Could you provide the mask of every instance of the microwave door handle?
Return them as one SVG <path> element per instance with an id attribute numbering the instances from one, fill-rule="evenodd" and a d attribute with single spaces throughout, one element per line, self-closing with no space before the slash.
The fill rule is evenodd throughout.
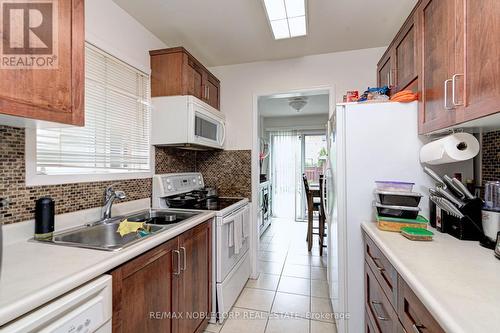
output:
<path id="1" fill-rule="evenodd" d="M 223 134 L 222 132 L 222 139 L 220 145 L 223 146 L 225 142 L 226 134 L 226 127 L 224 122 L 220 123 L 222 124 L 221 128 L 222 127 Z"/>

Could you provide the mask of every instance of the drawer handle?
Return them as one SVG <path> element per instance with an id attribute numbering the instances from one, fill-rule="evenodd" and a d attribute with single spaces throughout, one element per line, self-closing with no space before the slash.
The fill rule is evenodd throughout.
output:
<path id="1" fill-rule="evenodd" d="M 425 329 L 425 326 L 421 325 L 413 324 L 412 327 L 413 332 L 416 333 L 422 333 L 421 329 Z"/>
<path id="2" fill-rule="evenodd" d="M 385 313 L 385 309 L 382 303 L 378 301 L 371 301 L 376 317 L 378 320 L 387 321 L 390 319 L 388 318 L 383 316 L 378 313 L 377 309 L 378 305 Z"/>
<path id="3" fill-rule="evenodd" d="M 378 271 L 381 272 L 385 271 L 385 268 L 379 264 L 380 260 L 379 258 L 373 257 L 372 258 L 372 259 Z"/>

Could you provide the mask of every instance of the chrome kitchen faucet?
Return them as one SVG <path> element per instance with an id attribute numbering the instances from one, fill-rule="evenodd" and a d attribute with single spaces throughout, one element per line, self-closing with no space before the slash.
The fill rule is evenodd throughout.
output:
<path id="1" fill-rule="evenodd" d="M 115 191 L 113 188 L 114 185 L 110 185 L 105 189 L 104 194 L 104 204 L 102 212 L 102 219 L 105 220 L 111 218 L 111 212 L 113 203 L 115 199 L 123 199 L 127 198 L 125 192 L 121 191 Z"/>

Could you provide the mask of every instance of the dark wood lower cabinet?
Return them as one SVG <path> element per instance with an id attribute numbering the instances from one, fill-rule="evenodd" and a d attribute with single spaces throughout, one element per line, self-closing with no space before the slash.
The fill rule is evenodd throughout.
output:
<path id="1" fill-rule="evenodd" d="M 211 306 L 211 219 L 126 263 L 111 272 L 113 279 L 113 333 L 194 333 L 203 332 L 209 322 L 206 314 L 210 314 Z"/>
<path id="2" fill-rule="evenodd" d="M 381 279 L 381 271 L 390 271 L 394 269 L 378 248 L 374 242 L 365 233 L 365 313 L 365 333 L 444 333 L 444 331 L 437 322 L 402 278 L 401 276 L 397 275 L 396 285 L 392 285 L 392 290 L 382 285 L 392 281 Z M 377 258 L 383 258 L 378 261 L 378 265 L 373 265 L 373 258 L 374 254 Z M 395 294 L 396 299 L 392 300 Z"/>
<path id="3" fill-rule="evenodd" d="M 365 265 L 365 282 L 366 311 L 375 329 L 375 326 L 379 332 L 388 333 L 396 333 L 398 326 L 398 317 L 389 300 L 385 295 L 383 290 L 376 279 L 374 274 L 366 262 Z"/>
<path id="4" fill-rule="evenodd" d="M 399 276 L 399 291 L 398 312 L 402 325 L 408 332 L 421 333 L 444 333 L 444 330 L 439 325 L 429 312 L 419 300 L 403 279 Z"/>
<path id="5" fill-rule="evenodd" d="M 201 225 L 186 232 L 179 236 L 179 246 L 181 262 L 181 273 L 179 277 L 177 307 L 179 313 L 183 314 L 183 317 L 176 322 L 177 328 L 176 332 L 181 332 L 185 333 L 196 332 L 198 327 L 203 326 L 202 323 L 207 322 L 211 301 L 210 284 L 211 268 L 209 251 L 211 235 L 210 228 Z"/>

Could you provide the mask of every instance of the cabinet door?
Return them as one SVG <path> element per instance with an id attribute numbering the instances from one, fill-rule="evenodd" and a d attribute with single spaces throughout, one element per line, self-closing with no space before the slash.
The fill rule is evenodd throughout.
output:
<path id="1" fill-rule="evenodd" d="M 194 96 L 200 99 L 206 99 L 206 88 L 203 82 L 203 69 L 192 59 L 188 56 L 187 65 L 186 75 L 187 85 L 187 90 L 186 94 Z"/>
<path id="2" fill-rule="evenodd" d="M 459 49 L 463 51 L 457 62 L 455 73 L 460 75 L 455 76 L 456 82 L 455 87 L 456 103 L 463 106 L 457 109 L 457 123 L 474 119 L 494 113 L 500 112 L 500 42 L 499 38 L 500 32 L 500 0 L 462 0 L 458 3 L 465 4 L 458 11 L 457 26 L 461 27 L 457 40 L 466 43 Z"/>
<path id="3" fill-rule="evenodd" d="M 210 74 L 208 74 L 207 77 L 205 84 L 207 88 L 207 103 L 218 110 L 220 107 L 220 82 L 214 77 Z"/>
<path id="4" fill-rule="evenodd" d="M 395 57 L 395 67 L 394 71 L 396 88 L 394 89 L 393 93 L 400 91 L 406 88 L 411 82 L 417 78 L 417 69 L 416 62 L 417 58 L 416 47 L 416 28 L 414 22 L 414 18 L 410 18 L 407 22 L 401 33 L 401 37 L 396 42 L 394 47 Z"/>
<path id="5" fill-rule="evenodd" d="M 113 333 L 135 333 L 139 332 L 146 333 L 164 333 L 173 332 L 173 321 L 169 316 L 172 312 L 173 308 L 175 284 L 177 280 L 173 278 L 173 273 L 177 266 L 178 256 L 173 255 L 177 247 L 177 239 L 168 242 L 127 263 L 112 272 L 113 280 Z"/>
<path id="6" fill-rule="evenodd" d="M 29 42 L 21 37 L 22 49 L 12 40 L 5 38 L 2 57 L 2 66 L 0 66 L 0 113 L 27 118 L 84 126 L 84 0 L 69 0 L 50 3 L 44 3 L 39 6 L 54 6 L 41 8 L 42 20 L 53 15 L 57 20 L 46 20 L 47 24 L 53 24 L 51 28 L 42 27 L 35 32 L 24 31 L 24 37 L 31 33 Z M 31 37 L 35 38 L 35 42 L 48 47 L 39 48 L 31 46 Z M 14 3 L 7 3 L 2 6 L 11 5 L 24 12 L 26 8 Z M 34 58 L 38 66 L 32 66 L 25 60 Z M 21 59 L 29 67 L 21 67 L 20 63 Z M 10 34 L 11 38 L 19 38 L 19 34 Z M 8 45 L 15 45 L 10 50 Z M 13 13 L 13 9 L 5 13 Z M 50 36 L 46 36 L 48 29 Z M 53 36 L 50 32 L 56 32 Z"/>
<path id="7" fill-rule="evenodd" d="M 196 332 L 199 328 L 207 325 L 208 323 L 206 316 L 210 314 L 211 299 L 211 220 L 210 220 L 186 232 L 179 236 L 179 248 L 181 255 L 181 273 L 179 281 L 177 305 L 176 312 L 182 314 L 182 318 L 176 321 L 177 328 L 176 332 L 181 333 L 191 333 Z"/>
<path id="8" fill-rule="evenodd" d="M 391 54 L 394 50 L 390 50 L 386 56 L 379 62 L 378 69 L 378 86 L 381 87 L 386 86 L 391 87 L 392 85 L 392 81 L 393 69 L 392 62 L 393 60 Z"/>
<path id="9" fill-rule="evenodd" d="M 455 0 L 426 0 L 421 3 L 418 11 L 421 29 L 420 34 L 420 46 L 422 54 L 421 75 L 419 79 L 421 86 L 421 103 L 419 103 L 419 133 L 426 133 L 453 125 L 455 121 L 455 111 L 452 107 L 451 92 L 451 79 L 454 69 L 455 51 Z"/>

